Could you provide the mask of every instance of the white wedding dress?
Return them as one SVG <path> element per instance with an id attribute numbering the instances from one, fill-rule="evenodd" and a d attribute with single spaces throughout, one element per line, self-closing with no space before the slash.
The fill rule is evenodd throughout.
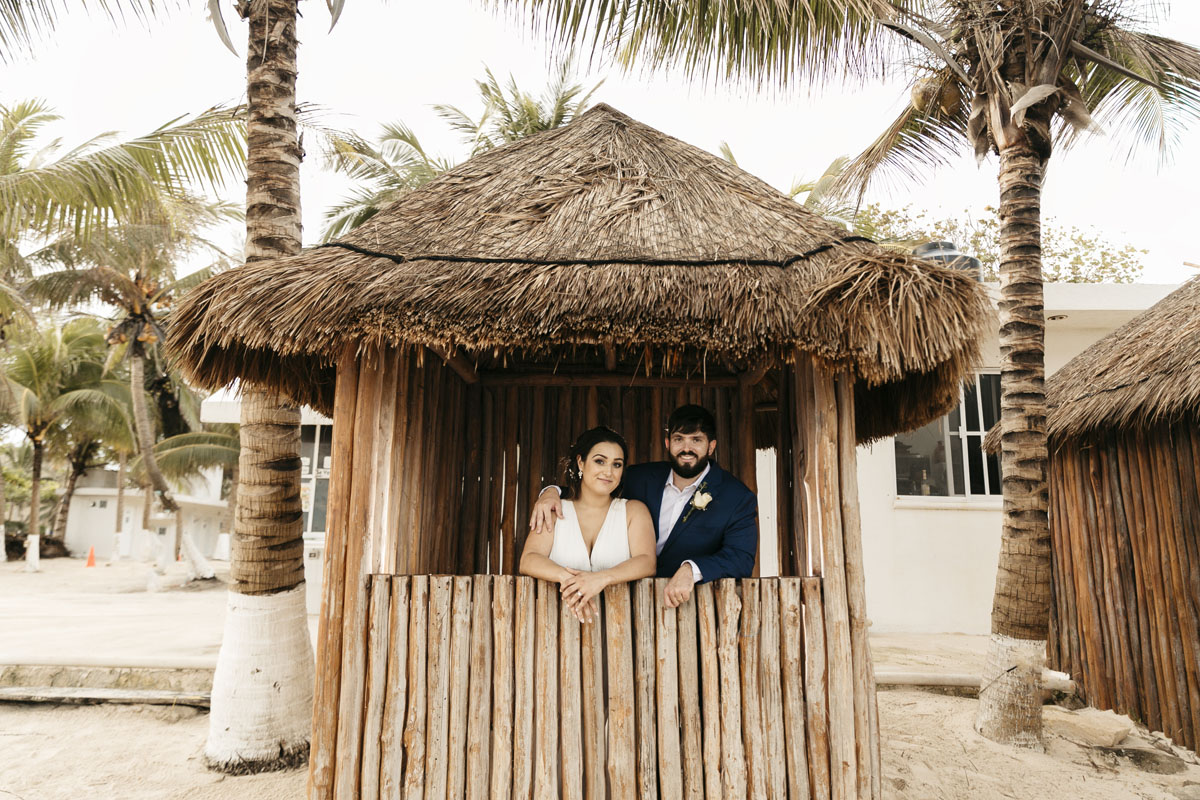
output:
<path id="1" fill-rule="evenodd" d="M 612 568 L 629 559 L 630 555 L 626 507 L 626 499 L 615 498 L 611 502 L 603 523 L 589 555 L 573 502 L 569 500 L 563 502 L 563 518 L 556 521 L 553 544 L 548 558 L 558 565 L 581 571 L 592 572 Z"/>

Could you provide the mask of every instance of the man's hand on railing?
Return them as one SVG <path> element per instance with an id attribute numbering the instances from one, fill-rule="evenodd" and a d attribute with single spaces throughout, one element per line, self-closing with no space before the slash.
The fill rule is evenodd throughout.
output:
<path id="1" fill-rule="evenodd" d="M 532 508 L 529 526 L 531 530 L 536 533 L 549 534 L 553 532 L 557 520 L 563 518 L 562 503 L 558 488 L 554 486 L 544 488 Z"/>
<path id="2" fill-rule="evenodd" d="M 668 582 L 664 591 L 664 605 L 669 608 L 675 608 L 688 600 L 692 593 L 694 582 L 694 577 L 691 564 L 685 561 Z"/>

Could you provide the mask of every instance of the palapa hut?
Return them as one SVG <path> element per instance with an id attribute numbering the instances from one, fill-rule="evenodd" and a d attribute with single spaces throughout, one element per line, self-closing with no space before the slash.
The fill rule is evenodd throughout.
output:
<path id="1" fill-rule="evenodd" d="M 877 720 L 868 648 L 855 471 L 855 444 L 925 424 L 953 405 L 988 313 L 986 299 L 971 276 L 877 247 L 816 216 L 736 167 L 600 104 L 564 127 L 479 155 L 413 192 L 337 243 L 220 274 L 191 293 L 173 318 L 171 346 L 191 378 L 211 389 L 239 379 L 278 388 L 334 418 L 333 466 L 310 776 L 310 797 L 394 797 L 402 785 L 430 797 L 587 796 L 667 796 L 743 796 L 879 797 Z M 673 406 L 690 399 L 716 412 L 719 458 L 754 488 L 756 446 L 776 448 L 779 564 L 786 578 L 705 584 L 678 611 L 662 609 L 653 580 L 606 590 L 603 626 L 581 626 L 558 608 L 557 587 L 511 576 L 524 539 L 529 505 L 578 431 L 602 422 L 625 432 L 635 461 L 663 457 L 662 423 Z"/>
<path id="2" fill-rule="evenodd" d="M 1047 382 L 1053 589 L 1048 659 L 1055 667 L 1071 674 L 1089 704 L 1125 713 L 1194 750 L 1200 742 L 1200 279 L 1193 279 L 1151 308 L 1076 356 Z"/>

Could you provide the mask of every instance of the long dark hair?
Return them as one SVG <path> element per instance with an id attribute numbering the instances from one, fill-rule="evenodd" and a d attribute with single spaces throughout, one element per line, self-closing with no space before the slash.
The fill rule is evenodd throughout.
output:
<path id="1" fill-rule="evenodd" d="M 614 443 L 621 448 L 623 457 L 627 460 L 628 448 L 625 439 L 617 432 L 605 426 L 599 426 L 585 431 L 580 435 L 560 463 L 562 475 L 563 499 L 573 499 L 578 497 L 581 489 L 581 474 L 578 464 L 579 459 L 586 460 L 592 449 L 600 443 Z M 612 493 L 611 497 L 620 497 L 623 487 L 623 480 Z"/>

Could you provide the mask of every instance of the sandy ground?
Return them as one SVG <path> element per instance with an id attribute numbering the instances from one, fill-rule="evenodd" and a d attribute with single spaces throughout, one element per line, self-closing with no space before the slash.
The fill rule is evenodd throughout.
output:
<path id="1" fill-rule="evenodd" d="M 201 758 L 209 717 L 195 709 L 140 706 L 64 706 L 0 704 L 0 800 L 86 800 L 117 797 L 129 800 L 281 799 L 302 797 L 306 776 L 303 770 L 235 778 L 207 771 Z M 1158 759 L 1179 772 L 1162 775 L 1086 744 L 1052 721 L 1048 722 L 1046 753 L 1019 752 L 984 740 L 972 731 L 975 700 L 916 691 L 883 691 L 879 696 L 884 768 L 884 796 L 896 800 L 1032 798 L 1118 800 L 1200 800 L 1200 767 L 1169 756 Z M 87 569 L 81 560 L 44 560 L 42 574 L 24 574 L 22 563 L 0 563 L 0 664 L 51 657 L 126 660 L 138 658 L 215 658 L 219 647 L 225 607 L 224 587 L 180 588 L 182 565 L 156 581 L 158 591 L 146 592 L 151 573 L 147 565 L 124 563 Z M 986 636 L 880 634 L 871 636 L 878 669 L 978 674 L 986 646 Z M 1156 753 L 1147 735 L 1135 733 L 1121 745 Z"/>
<path id="2" fill-rule="evenodd" d="M 207 730 L 207 715 L 192 710 L 128 706 L 50 707 L 0 704 L 0 797 L 22 800 L 87 800 L 118 797 L 124 800 L 280 800 L 303 797 L 306 775 L 303 770 L 244 777 L 225 777 L 204 769 L 201 753 Z M 1049 729 L 1046 754 L 1015 751 L 979 738 L 971 729 L 975 706 L 974 700 L 912 691 L 893 691 L 880 693 L 885 797 L 894 800 L 1049 798 L 1053 800 L 1200 800 L 1200 766 L 1176 764 L 1183 771 L 1169 775 L 1144 772 L 1127 759 L 1113 757 L 1065 738 Z M 1134 735 L 1124 743 L 1150 747 L 1144 740 Z"/>
<path id="3" fill-rule="evenodd" d="M 24 562 L 0 562 L 0 664 L 83 657 L 120 664 L 139 659 L 208 659 L 215 665 L 222 635 L 226 602 L 227 563 L 213 562 L 221 582 L 199 582 L 185 586 L 185 565 L 173 563 L 165 576 L 155 576 L 149 564 L 127 561 L 87 568 L 83 559 L 42 559 L 40 573 L 24 573 Z M 315 638 L 316 615 L 310 617 L 310 627 Z"/>

